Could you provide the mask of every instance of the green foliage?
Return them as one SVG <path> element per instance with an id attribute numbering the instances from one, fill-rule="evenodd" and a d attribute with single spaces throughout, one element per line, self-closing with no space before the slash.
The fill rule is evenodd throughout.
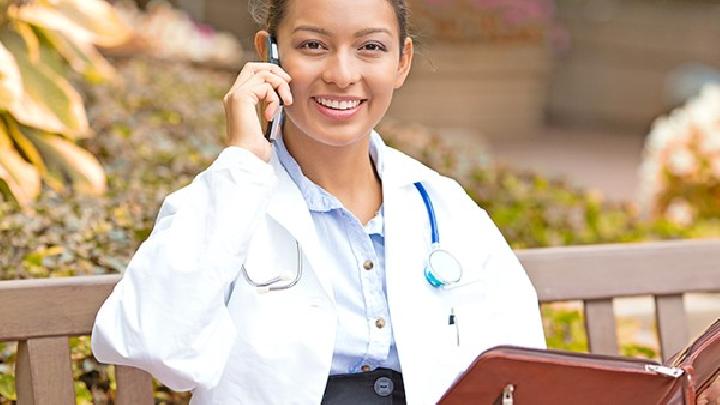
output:
<path id="1" fill-rule="evenodd" d="M 15 385 L 15 380 L 14 375 L 10 374 L 0 374 L 0 398 L 5 398 L 11 400 L 16 400 Z"/>
<path id="2" fill-rule="evenodd" d="M 638 344 L 631 344 L 625 344 L 621 346 L 621 351 L 622 355 L 631 357 L 653 359 L 658 359 L 658 351 L 650 347 Z"/>
<path id="3" fill-rule="evenodd" d="M 543 304 L 541 310 L 544 330 L 547 344 L 549 348 L 555 349 L 575 351 L 588 351 L 588 343 L 584 328 L 584 318 L 579 310 L 575 309 L 563 308 L 561 304 Z"/>

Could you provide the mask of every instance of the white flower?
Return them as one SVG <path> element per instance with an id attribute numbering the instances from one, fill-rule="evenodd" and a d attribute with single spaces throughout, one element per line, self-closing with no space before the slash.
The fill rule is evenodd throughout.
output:
<path id="1" fill-rule="evenodd" d="M 697 172 L 700 168 L 700 163 L 706 159 L 710 160 L 710 168 L 714 177 L 720 179 L 720 85 L 706 85 L 698 97 L 691 100 L 684 106 L 676 109 L 666 116 L 656 119 L 647 138 L 640 172 L 639 205 L 641 212 L 648 213 L 656 211 L 659 198 L 678 190 L 667 190 L 668 184 L 664 184 L 662 174 L 665 169 L 676 176 L 684 178 Z M 685 201 L 668 208 L 681 223 L 685 218 L 684 206 L 691 208 L 689 202 Z M 696 181 L 699 179 L 686 179 L 690 181 Z M 712 198 L 708 191 L 707 198 Z"/>
<path id="2" fill-rule="evenodd" d="M 688 202 L 679 198 L 675 198 L 677 199 L 672 200 L 666 210 L 665 214 L 668 220 L 680 226 L 687 226 L 693 223 L 694 217 L 694 213 L 693 209 Z"/>
<path id="3" fill-rule="evenodd" d="M 683 148 L 677 150 L 671 151 L 667 162 L 670 172 L 678 176 L 684 176 L 692 174 L 697 168 L 697 161 L 694 155 L 687 149 Z"/>
<path id="4" fill-rule="evenodd" d="M 711 154 L 720 152 L 720 111 L 718 114 L 718 120 L 717 127 L 712 131 L 705 131 L 701 132 L 701 137 L 699 147 L 701 152 L 705 154 Z"/>

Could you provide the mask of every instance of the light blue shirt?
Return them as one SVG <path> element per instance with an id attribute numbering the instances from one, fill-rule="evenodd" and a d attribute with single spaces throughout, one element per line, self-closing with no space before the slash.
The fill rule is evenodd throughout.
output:
<path id="1" fill-rule="evenodd" d="M 401 371 L 387 302 L 385 270 L 383 206 L 379 209 L 375 216 L 364 226 L 338 199 L 303 175 L 300 167 L 287 150 L 280 134 L 275 142 L 278 158 L 300 190 L 307 204 L 321 243 L 326 251 L 331 253 L 332 281 L 337 304 L 338 324 L 330 375 L 361 372 L 381 367 Z M 378 173 L 382 174 L 382 152 L 385 146 L 380 137 L 373 133 L 370 139 L 369 153 Z"/>

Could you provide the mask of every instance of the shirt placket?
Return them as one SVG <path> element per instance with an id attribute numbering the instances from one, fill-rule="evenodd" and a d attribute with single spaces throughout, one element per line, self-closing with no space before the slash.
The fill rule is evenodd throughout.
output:
<path id="1" fill-rule="evenodd" d="M 354 371 L 367 371 L 375 368 L 388 357 L 391 341 L 391 327 L 388 308 L 383 289 L 384 271 L 377 255 L 371 238 L 358 222 L 353 225 L 352 248 L 355 254 L 357 268 L 359 272 L 363 298 L 365 306 L 365 317 L 368 333 L 368 342 L 367 351 L 357 364 Z"/>

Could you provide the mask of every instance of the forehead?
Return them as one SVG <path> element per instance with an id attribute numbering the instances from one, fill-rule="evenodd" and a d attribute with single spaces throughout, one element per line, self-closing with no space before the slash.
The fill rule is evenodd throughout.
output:
<path id="1" fill-rule="evenodd" d="M 298 26 L 316 26 L 324 29 L 334 34 L 353 33 L 368 28 L 384 28 L 397 35 L 398 30 L 397 17 L 390 0 L 288 0 L 287 7 L 281 26 L 291 32 Z"/>

